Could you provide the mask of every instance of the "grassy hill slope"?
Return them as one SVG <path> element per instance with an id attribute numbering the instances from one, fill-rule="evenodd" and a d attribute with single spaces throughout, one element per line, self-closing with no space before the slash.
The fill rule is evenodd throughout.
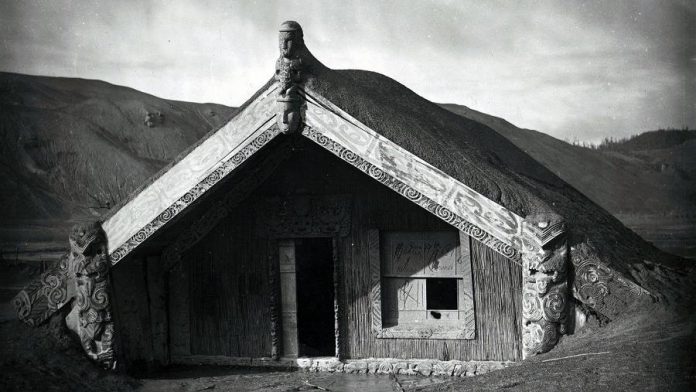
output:
<path id="1" fill-rule="evenodd" d="M 696 257 L 696 137 L 682 131 L 660 131 L 648 132 L 615 145 L 610 149 L 594 149 L 573 145 L 540 132 L 517 127 L 503 119 L 485 114 L 461 105 L 441 104 L 447 109 L 462 116 L 487 125 L 498 132 L 581 192 L 620 219 L 624 224 L 663 249 L 683 256 Z"/>
<path id="2" fill-rule="evenodd" d="M 212 129 L 222 125 L 235 113 L 235 109 L 215 104 L 199 104 L 165 100 L 131 89 L 99 81 L 0 73 L 0 199 L 4 208 L 0 210 L 0 241 L 4 244 L 20 241 L 52 241 L 54 234 L 64 241 L 71 221 L 96 216 L 119 201 L 182 151 Z"/>

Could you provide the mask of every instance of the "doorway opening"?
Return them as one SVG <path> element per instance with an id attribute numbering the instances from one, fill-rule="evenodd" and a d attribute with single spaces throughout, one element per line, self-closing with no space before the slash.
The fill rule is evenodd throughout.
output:
<path id="1" fill-rule="evenodd" d="M 297 336 L 300 356 L 335 356 L 334 291 L 334 284 L 333 271 L 334 267 L 332 238 L 304 238 L 295 240 L 296 268 L 297 320 Z"/>

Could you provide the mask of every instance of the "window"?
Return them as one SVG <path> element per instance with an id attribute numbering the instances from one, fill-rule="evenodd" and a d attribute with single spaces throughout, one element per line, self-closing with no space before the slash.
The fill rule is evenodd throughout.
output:
<path id="1" fill-rule="evenodd" d="M 372 302 L 373 330 L 378 337 L 386 338 L 474 339 L 474 315 L 469 236 L 456 232 L 381 232 L 370 230 L 370 260 L 372 272 Z"/>
<path id="2" fill-rule="evenodd" d="M 434 278 L 426 279 L 426 309 L 430 311 L 430 314 L 438 310 L 458 310 L 457 291 L 457 283 L 458 279 Z"/>

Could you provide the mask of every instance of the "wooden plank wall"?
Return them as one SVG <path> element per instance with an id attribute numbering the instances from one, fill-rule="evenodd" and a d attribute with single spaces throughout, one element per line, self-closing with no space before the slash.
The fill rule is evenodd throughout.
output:
<path id="1" fill-rule="evenodd" d="M 114 304 L 113 310 L 115 318 L 117 331 L 118 347 L 121 351 L 118 355 L 126 359 L 126 368 L 130 370 L 143 371 L 154 363 L 150 310 L 146 278 L 147 269 L 144 258 L 131 257 L 113 268 L 110 272 L 112 276 Z"/>
<path id="2" fill-rule="evenodd" d="M 347 335 L 345 344 L 348 358 L 388 357 L 401 358 L 421 358 L 475 360 L 520 360 L 521 298 L 521 267 L 513 263 L 491 249 L 474 240 L 472 244 L 472 260 L 476 315 L 476 339 L 470 340 L 376 339 L 371 332 L 370 287 L 367 228 L 376 228 L 381 231 L 418 230 L 448 230 L 448 226 L 421 209 L 405 200 L 394 200 L 392 194 L 377 190 L 357 195 L 353 208 L 353 231 L 350 238 L 341 241 L 340 257 L 344 260 L 345 292 L 344 301 Z"/>
<path id="3" fill-rule="evenodd" d="M 169 297 L 168 310 L 169 321 L 168 325 L 169 337 L 169 351 L 172 358 L 191 355 L 190 305 L 190 301 L 188 265 L 184 265 L 181 262 L 170 270 L 168 274 L 169 285 L 168 296 Z"/>
<path id="4" fill-rule="evenodd" d="M 183 261 L 188 268 L 190 287 L 190 343 L 191 355 L 223 355 L 235 357 L 270 357 L 271 347 L 267 252 L 268 240 L 255 237 L 253 227 L 253 217 L 250 210 L 240 208 L 221 222 L 203 239 L 184 254 Z"/>
<path id="5" fill-rule="evenodd" d="M 278 249 L 268 249 L 268 240 L 255 237 L 253 202 L 268 195 L 286 195 L 298 192 L 310 194 L 353 194 L 352 233 L 338 241 L 338 254 L 343 275 L 341 305 L 344 312 L 341 321 L 342 346 L 346 358 L 386 357 L 473 360 L 521 360 L 521 267 L 476 241 L 471 244 L 476 315 L 476 339 L 466 340 L 377 339 L 371 334 L 370 277 L 367 236 L 368 229 L 399 231 L 455 230 L 431 214 L 315 146 L 310 145 L 298 150 L 298 156 L 292 159 L 244 203 L 184 255 L 180 273 L 170 273 L 169 291 L 170 349 L 173 355 L 223 355 L 235 357 L 267 357 L 271 355 L 270 314 L 270 289 L 268 285 L 268 256 Z"/>
<path id="6" fill-rule="evenodd" d="M 152 353 L 156 368 L 157 367 L 169 364 L 169 353 L 167 305 L 167 292 L 166 273 L 159 256 L 150 256 L 145 259 L 147 269 L 146 274 L 146 279 L 147 287 L 152 341 Z"/>

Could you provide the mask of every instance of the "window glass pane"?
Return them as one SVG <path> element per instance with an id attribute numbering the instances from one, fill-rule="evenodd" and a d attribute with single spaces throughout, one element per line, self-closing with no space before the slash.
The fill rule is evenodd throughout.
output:
<path id="1" fill-rule="evenodd" d="M 457 294 L 457 283 L 458 279 L 436 278 L 428 278 L 426 281 L 426 303 L 427 309 L 448 310 L 456 310 L 458 301 Z"/>

